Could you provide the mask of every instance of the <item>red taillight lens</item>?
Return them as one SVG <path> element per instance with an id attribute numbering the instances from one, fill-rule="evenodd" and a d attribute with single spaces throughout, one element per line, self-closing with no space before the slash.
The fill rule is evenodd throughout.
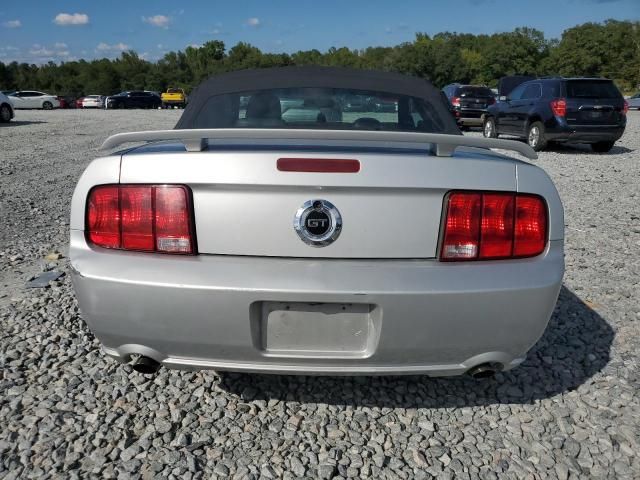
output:
<path id="1" fill-rule="evenodd" d="M 152 187 L 146 186 L 120 186 L 122 222 L 122 249 L 135 250 L 154 251 L 153 225 L 152 196 Z"/>
<path id="2" fill-rule="evenodd" d="M 546 246 L 547 232 L 547 209 L 543 199 L 535 195 L 508 193 L 472 192 L 451 192 L 446 203 L 444 230 L 440 252 L 440 259 L 444 261 L 485 260 L 536 256 L 543 252 Z"/>
<path id="3" fill-rule="evenodd" d="M 513 241 L 514 203 L 514 195 L 496 194 L 484 194 L 482 204 L 481 230 L 479 258 L 499 258 L 508 257 L 512 255 Z"/>
<path id="4" fill-rule="evenodd" d="M 159 251 L 175 253 L 192 253 L 192 244 L 190 222 L 190 213 L 188 207 L 188 196 L 185 187 L 166 186 L 154 188 L 155 192 L 156 249 Z"/>
<path id="5" fill-rule="evenodd" d="M 463 260 L 476 258 L 478 254 L 480 224 L 481 198 L 481 194 L 461 193 L 453 193 L 449 196 L 444 237 L 442 251 L 441 255 L 443 259 L 454 260 Z"/>
<path id="6" fill-rule="evenodd" d="M 141 251 L 190 254 L 195 253 L 190 192 L 187 187 L 170 185 L 107 185 L 95 187 L 90 193 L 87 204 L 87 238 L 90 244 L 106 248 Z"/>
<path id="7" fill-rule="evenodd" d="M 460 106 L 460 98 L 458 97 L 452 97 L 451 100 L 451 104 L 454 106 Z"/>
<path id="8" fill-rule="evenodd" d="M 556 116 L 563 117 L 566 115 L 566 100 L 562 98 L 558 99 L 556 99 L 550 102 L 550 106 L 554 115 Z"/>
<path id="9" fill-rule="evenodd" d="M 87 222 L 88 240 L 93 244 L 102 246 L 106 248 L 120 248 L 121 244 L 120 226 L 121 222 L 119 198 L 119 188 L 116 186 L 101 186 L 93 189 L 89 196 L 87 204 Z"/>
<path id="10" fill-rule="evenodd" d="M 513 256 L 520 257 L 534 256 L 542 253 L 546 245 L 547 229 L 547 210 L 544 201 L 539 197 L 531 195 L 519 195 L 516 197 L 515 218 L 514 247 Z"/>
<path id="11" fill-rule="evenodd" d="M 627 114 L 629 110 L 629 105 L 628 101 L 625 100 L 624 102 L 623 113 L 624 115 L 628 115 Z"/>

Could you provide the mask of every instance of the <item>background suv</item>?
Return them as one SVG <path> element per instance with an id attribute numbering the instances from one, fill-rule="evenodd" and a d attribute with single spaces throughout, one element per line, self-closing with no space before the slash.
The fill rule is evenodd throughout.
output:
<path id="1" fill-rule="evenodd" d="M 484 119 L 483 130 L 484 136 L 494 138 L 501 134 L 511 135 L 525 138 L 531 147 L 538 151 L 544 149 L 549 142 L 566 143 L 589 143 L 595 152 L 608 152 L 622 135 L 625 129 L 628 106 L 620 92 L 611 80 L 599 78 L 571 78 L 556 77 L 535 79 L 520 84 L 506 97 L 501 97 L 498 103 L 489 107 Z"/>
<path id="2" fill-rule="evenodd" d="M 454 84 L 450 84 L 442 89 L 449 101 L 453 113 L 459 126 L 479 126 L 483 124 L 483 116 L 487 111 L 487 107 L 495 103 L 495 98 L 493 92 L 488 87 L 484 86 Z"/>

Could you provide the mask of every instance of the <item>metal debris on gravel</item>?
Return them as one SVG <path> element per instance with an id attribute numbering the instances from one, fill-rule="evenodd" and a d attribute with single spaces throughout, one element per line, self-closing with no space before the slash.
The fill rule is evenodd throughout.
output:
<path id="1" fill-rule="evenodd" d="M 56 281 L 57 280 L 65 275 L 65 273 L 60 271 L 50 270 L 37 275 L 32 279 L 26 283 L 26 288 L 45 288 L 50 286 L 50 282 Z"/>
<path id="2" fill-rule="evenodd" d="M 433 379 L 422 377 L 303 377 L 182 372 L 163 369 L 154 377 L 143 376 L 106 358 L 82 320 L 67 275 L 45 289 L 24 289 L 25 282 L 33 272 L 57 269 L 67 273 L 68 214 L 72 191 L 84 167 L 99 154 L 94 150 L 110 133 L 173 127 L 180 111 L 18 111 L 16 121 L 0 127 L 1 160 L 0 165 L 0 322 L 0 478 L 187 478 L 447 478 L 451 479 L 640 478 L 639 354 L 640 350 L 640 208 L 640 112 L 630 112 L 627 132 L 610 154 L 594 154 L 586 147 L 555 147 L 534 161 L 549 173 L 557 185 L 566 210 L 566 277 L 560 298 L 548 328 L 521 367 L 488 380 L 476 381 L 466 378 Z M 44 257 L 56 251 L 62 256 L 53 261 Z"/>

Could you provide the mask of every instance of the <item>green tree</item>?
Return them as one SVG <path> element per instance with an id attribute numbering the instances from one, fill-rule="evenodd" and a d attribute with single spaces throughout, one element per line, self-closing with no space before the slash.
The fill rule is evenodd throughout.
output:
<path id="1" fill-rule="evenodd" d="M 584 76 L 602 76 L 614 79 L 622 89 L 631 90 L 640 87 L 640 22 L 608 20 L 602 23 L 586 23 L 565 30 L 560 39 L 546 39 L 541 31 L 523 26 L 510 32 L 479 35 L 445 32 L 431 36 L 419 32 L 413 40 L 393 47 L 370 47 L 360 50 L 334 46 L 323 52 L 317 50 L 299 51 L 290 55 L 265 53 L 248 43 L 240 42 L 227 51 L 223 42 L 216 40 L 209 41 L 198 47 L 190 46 L 183 51 L 169 52 L 156 62 L 146 61 L 132 51 L 122 53 L 119 58 L 32 65 L 25 63 L 0 64 L 0 88 L 4 90 L 15 89 L 38 89 L 61 95 L 108 94 L 127 89 L 144 89 L 162 91 L 169 87 L 180 87 L 189 91 L 210 75 L 241 69 L 297 65 L 324 65 L 381 70 L 396 71 L 428 79 L 438 87 L 454 82 L 479 83 L 495 86 L 501 76 L 513 74 Z"/>

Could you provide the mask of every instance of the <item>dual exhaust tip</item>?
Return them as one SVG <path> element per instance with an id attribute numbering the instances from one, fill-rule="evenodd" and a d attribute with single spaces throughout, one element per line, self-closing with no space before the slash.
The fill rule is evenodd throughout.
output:
<path id="1" fill-rule="evenodd" d="M 500 363 L 484 363 L 471 368 L 467 371 L 468 375 L 475 379 L 481 379 L 492 378 L 496 373 L 500 372 L 503 368 Z"/>
<path id="2" fill-rule="evenodd" d="M 132 367 L 136 372 L 148 375 L 155 374 L 160 368 L 162 364 L 156 361 L 151 358 L 141 355 L 133 360 Z"/>

